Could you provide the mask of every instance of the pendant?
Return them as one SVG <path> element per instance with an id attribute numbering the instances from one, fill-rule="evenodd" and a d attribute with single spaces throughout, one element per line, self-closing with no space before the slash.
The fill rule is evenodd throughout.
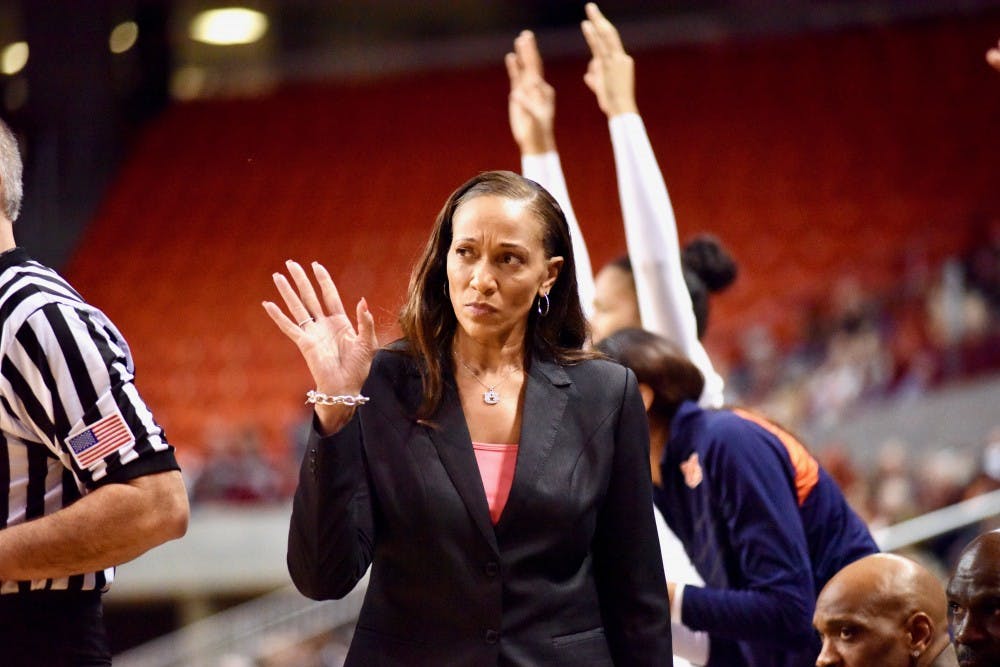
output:
<path id="1" fill-rule="evenodd" d="M 483 400 L 485 404 L 490 405 L 494 405 L 498 403 L 500 399 L 499 394 L 492 387 L 487 389 L 487 391 L 483 393 Z"/>

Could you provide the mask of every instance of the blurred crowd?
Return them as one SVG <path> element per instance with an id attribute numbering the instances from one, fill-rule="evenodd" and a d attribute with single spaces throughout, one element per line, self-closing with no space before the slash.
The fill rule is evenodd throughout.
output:
<path id="1" fill-rule="evenodd" d="M 829 445 L 817 455 L 822 464 L 838 482 L 853 507 L 874 531 L 992 491 L 1000 490 L 1000 426 L 992 430 L 985 442 L 961 449 L 953 447 L 940 449 L 925 457 L 913 457 L 906 442 L 898 438 L 891 438 L 878 445 L 875 464 L 868 470 L 862 470 L 843 446 Z M 908 549 L 907 553 L 941 575 L 954 567 L 959 550 L 975 535 L 1000 527 L 1000 516 L 949 532 Z"/>
<path id="2" fill-rule="evenodd" d="M 782 349 L 765 326 L 750 326 L 740 340 L 740 354 L 727 378 L 727 403 L 751 405 L 795 430 L 834 426 L 858 408 L 883 399 L 904 399 L 916 397 L 944 384 L 1000 370 L 1000 218 L 985 222 L 966 252 L 935 266 L 917 249 L 907 254 L 899 271 L 899 280 L 889 289 L 878 293 L 868 289 L 852 275 L 844 275 L 832 286 L 824 302 L 811 305 L 801 334 L 788 349 Z"/>

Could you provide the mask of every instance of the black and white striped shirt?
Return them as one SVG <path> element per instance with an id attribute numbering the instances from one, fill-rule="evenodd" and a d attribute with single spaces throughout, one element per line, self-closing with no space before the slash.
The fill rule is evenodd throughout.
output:
<path id="1" fill-rule="evenodd" d="M 123 482 L 152 473 L 178 469 L 172 448 L 132 383 L 134 370 L 130 350 L 120 332 L 101 311 L 88 304 L 58 273 L 30 259 L 24 249 L 16 248 L 0 256 L 0 459 L 0 530 L 56 512 L 102 484 Z M 114 568 L 55 580 L 0 581 L 0 595 L 44 589 L 105 590 L 112 581 Z"/>

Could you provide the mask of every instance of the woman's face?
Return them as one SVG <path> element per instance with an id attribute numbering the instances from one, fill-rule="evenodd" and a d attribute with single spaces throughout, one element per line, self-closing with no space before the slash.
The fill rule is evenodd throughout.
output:
<path id="1" fill-rule="evenodd" d="M 608 265 L 599 272 L 595 280 L 594 311 L 590 321 L 593 343 L 597 343 L 620 329 L 632 327 L 641 327 L 641 322 L 633 278 L 629 272 L 617 266 Z"/>
<path id="2" fill-rule="evenodd" d="M 563 261 L 561 257 L 546 258 L 542 241 L 543 224 L 524 202 L 495 195 L 480 195 L 464 202 L 456 210 L 452 218 L 453 236 L 447 259 L 447 273 L 450 298 L 461 332 L 483 342 L 523 341 L 527 328 L 528 315 L 538 295 L 548 293 L 555 281 Z"/>

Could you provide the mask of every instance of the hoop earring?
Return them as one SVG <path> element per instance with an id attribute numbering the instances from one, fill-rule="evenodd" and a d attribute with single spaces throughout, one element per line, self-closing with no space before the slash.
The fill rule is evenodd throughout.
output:
<path id="1" fill-rule="evenodd" d="M 550 309 L 550 300 L 547 293 L 539 296 L 538 298 L 537 311 L 540 317 L 545 317 L 549 313 Z M 544 311 L 542 305 L 542 299 L 544 299 Z"/>

